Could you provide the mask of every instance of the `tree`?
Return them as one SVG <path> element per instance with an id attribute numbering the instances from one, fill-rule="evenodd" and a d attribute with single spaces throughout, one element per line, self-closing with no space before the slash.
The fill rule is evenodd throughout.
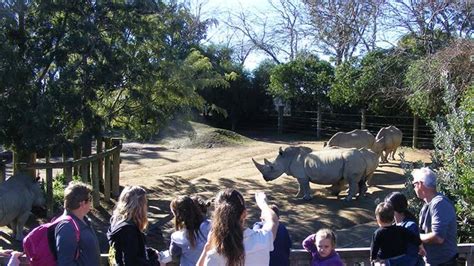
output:
<path id="1" fill-rule="evenodd" d="M 249 47 L 246 51 L 250 52 L 256 50 L 263 52 L 278 64 L 288 60 L 293 60 L 300 51 L 302 47 L 303 40 L 305 36 L 305 28 L 302 11 L 304 9 L 299 1 L 289 0 L 277 0 L 279 1 L 267 0 L 272 9 L 259 12 L 243 11 L 231 14 L 228 22 L 224 22 L 229 28 L 233 29 L 232 35 L 238 34 L 244 37 L 239 39 L 233 49 L 237 51 L 237 47 Z"/>
<path id="2" fill-rule="evenodd" d="M 210 74 L 202 56 L 192 50 L 205 35 L 207 24 L 198 22 L 183 6 L 175 3 L 166 4 L 153 1 L 142 1 L 86 2 L 78 7 L 74 2 L 28 1 L 17 1 L 0 2 L 2 18 L 0 22 L 0 143 L 13 148 L 17 153 L 23 151 L 30 153 L 34 151 L 50 150 L 52 146 L 64 143 L 77 134 L 87 140 L 92 136 L 99 136 L 112 126 L 127 127 L 142 136 L 148 136 L 176 111 L 201 105 L 202 101 L 195 92 L 197 86 L 191 86 L 191 78 L 204 80 L 222 77 Z"/>
<path id="3" fill-rule="evenodd" d="M 413 113 L 426 119 L 432 118 L 436 115 L 442 113 L 447 113 L 446 106 L 443 100 L 444 90 L 449 89 L 455 90 L 453 93 L 458 96 L 463 94 L 464 92 L 472 82 L 474 70 L 470 57 L 474 52 L 474 42 L 470 40 L 458 40 L 451 43 L 449 46 L 433 55 L 429 55 L 414 62 L 410 66 L 406 75 L 405 80 L 408 91 L 407 95 L 407 99 L 409 106 Z M 448 83 L 453 85 L 447 87 L 442 80 L 447 80 Z"/>
<path id="4" fill-rule="evenodd" d="M 375 48 L 377 28 L 377 20 L 380 13 L 380 7 L 383 1 L 368 1 L 346 0 L 329 1 L 323 0 L 303 0 L 309 12 L 310 24 L 312 29 L 313 37 L 318 47 L 322 48 L 323 52 L 334 56 L 335 63 L 338 65 L 344 61 L 352 57 L 361 43 L 363 43 L 365 48 L 369 51 Z"/>
<path id="5" fill-rule="evenodd" d="M 335 79 L 329 94 L 332 103 L 339 105 L 348 105 L 382 114 L 390 113 L 390 110 L 400 110 L 406 103 L 405 96 L 405 88 L 403 82 L 403 78 L 410 62 L 410 56 L 397 49 L 379 49 L 367 53 L 361 60 L 353 58 L 336 67 L 335 75 Z"/>
<path id="6" fill-rule="evenodd" d="M 310 54 L 301 54 L 296 59 L 285 64 L 278 65 L 274 67 L 271 73 L 270 80 L 269 92 L 272 96 L 281 98 L 285 100 L 291 100 L 294 106 L 302 110 L 316 110 L 324 103 L 328 103 L 327 96 L 334 73 L 333 67 L 328 62 L 321 60 L 315 56 Z"/>
<path id="7" fill-rule="evenodd" d="M 474 21 L 472 17 L 472 13 L 474 6 L 471 1 L 450 1 L 446 0 L 440 1 L 416 1 L 394 0 L 387 2 L 386 14 L 387 16 L 386 20 L 389 26 L 395 28 L 400 28 L 408 32 L 411 36 L 416 38 L 417 43 L 419 43 L 428 54 L 434 54 L 437 50 L 437 45 L 436 40 L 439 40 L 439 35 L 444 33 L 448 40 L 456 37 L 469 38 L 472 34 Z"/>

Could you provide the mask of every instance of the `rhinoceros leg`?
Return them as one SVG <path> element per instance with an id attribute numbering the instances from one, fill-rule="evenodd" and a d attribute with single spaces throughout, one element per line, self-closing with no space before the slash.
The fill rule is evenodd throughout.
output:
<path id="1" fill-rule="evenodd" d="M 299 190 L 297 195 L 295 196 L 299 198 L 302 196 L 303 193 L 303 199 L 306 200 L 310 200 L 312 197 L 310 193 L 309 179 L 303 179 L 297 178 L 297 180 L 299 184 Z"/>
<path id="2" fill-rule="evenodd" d="M 395 160 L 395 156 L 397 148 L 395 148 L 392 152 L 392 160 Z"/>
<path id="3" fill-rule="evenodd" d="M 334 184 L 330 187 L 327 189 L 332 193 L 330 194 L 337 197 L 339 194 L 344 188 L 345 183 L 344 182 L 344 178 L 337 182 L 339 183 Z"/>
<path id="4" fill-rule="evenodd" d="M 355 196 L 357 188 L 357 183 L 355 178 L 349 178 L 349 187 L 348 194 L 344 200 L 347 201 L 351 201 L 354 196 Z"/>
<path id="5" fill-rule="evenodd" d="M 366 181 L 363 179 L 361 179 L 359 182 L 358 187 L 359 185 L 359 198 L 367 196 L 366 195 L 367 190 Z"/>
<path id="6" fill-rule="evenodd" d="M 23 233 L 23 229 L 26 222 L 30 214 L 30 212 L 25 212 L 25 213 L 19 216 L 16 221 L 17 221 L 16 226 L 16 234 L 15 239 L 19 241 L 22 241 L 24 237 Z"/>

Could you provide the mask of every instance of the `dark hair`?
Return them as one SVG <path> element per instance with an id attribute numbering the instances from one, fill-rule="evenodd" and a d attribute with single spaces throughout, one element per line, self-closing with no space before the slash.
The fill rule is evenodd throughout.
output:
<path id="1" fill-rule="evenodd" d="M 274 204 L 269 205 L 269 207 L 274 211 L 278 218 L 280 216 L 280 212 L 278 206 Z"/>
<path id="2" fill-rule="evenodd" d="M 385 223 L 392 223 L 394 220 L 394 210 L 392 205 L 388 202 L 382 202 L 377 205 L 375 212 L 376 217 L 382 222 Z"/>
<path id="3" fill-rule="evenodd" d="M 196 240 L 200 233 L 200 225 L 204 219 L 204 217 L 200 209 L 196 205 L 192 199 L 188 196 L 180 196 L 177 198 L 173 199 L 170 205 L 174 215 L 174 222 L 176 230 L 186 229 L 188 239 L 192 248 L 196 247 Z"/>
<path id="4" fill-rule="evenodd" d="M 91 193 L 92 190 L 90 185 L 84 183 L 79 181 L 71 181 L 65 189 L 64 194 L 64 208 L 67 210 L 75 210 L 79 208 L 80 206 L 80 202 L 89 200 Z"/>
<path id="5" fill-rule="evenodd" d="M 246 209 L 243 196 L 236 189 L 226 189 L 220 191 L 217 195 L 215 201 L 215 207 L 213 215 L 211 233 L 210 235 L 211 243 L 219 254 L 223 255 L 227 260 L 227 266 L 233 266 L 244 265 L 245 261 L 245 253 L 243 241 L 243 232 L 242 215 Z"/>
<path id="6" fill-rule="evenodd" d="M 408 209 L 408 203 L 407 199 L 404 194 L 403 194 L 399 192 L 393 192 L 387 196 L 384 201 L 390 203 L 393 207 L 396 212 L 404 214 L 404 215 L 408 220 L 413 221 L 417 223 L 417 220 L 414 214 L 411 213 Z"/>
<path id="7" fill-rule="evenodd" d="M 194 195 L 190 197 L 201 212 L 202 212 L 203 216 L 206 216 L 208 211 L 208 207 L 210 206 L 210 202 L 206 201 L 198 195 Z"/>

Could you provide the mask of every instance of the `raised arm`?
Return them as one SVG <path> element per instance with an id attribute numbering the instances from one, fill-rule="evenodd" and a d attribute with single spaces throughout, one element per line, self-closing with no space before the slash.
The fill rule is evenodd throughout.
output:
<path id="1" fill-rule="evenodd" d="M 275 240 L 277 233 L 279 223 L 278 218 L 274 211 L 270 208 L 266 200 L 266 196 L 264 192 L 256 192 L 255 194 L 255 198 L 257 205 L 261 210 L 261 217 L 264 222 L 262 229 L 267 231 L 271 231 L 273 236 L 273 240 Z"/>

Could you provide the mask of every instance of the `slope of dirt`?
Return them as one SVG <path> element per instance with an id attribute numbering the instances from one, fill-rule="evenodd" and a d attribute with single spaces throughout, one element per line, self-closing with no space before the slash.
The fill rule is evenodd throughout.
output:
<path id="1" fill-rule="evenodd" d="M 285 223 L 291 235 L 294 248 L 301 248 L 300 243 L 309 234 L 313 233 L 322 227 L 329 227 L 338 231 L 338 247 L 360 247 L 369 245 L 371 236 L 376 227 L 373 214 L 376 204 L 390 192 L 401 190 L 405 181 L 399 161 L 392 161 L 379 167 L 375 173 L 373 180 L 374 185 L 369 188 L 367 197 L 349 202 L 344 201 L 331 195 L 323 186 L 311 184 L 314 197 L 309 202 L 294 198 L 298 188 L 296 180 L 285 175 L 271 182 L 265 182 L 251 160 L 253 158 L 260 162 L 265 158 L 272 160 L 276 157 L 279 147 L 286 147 L 292 145 L 303 145 L 319 151 L 322 147 L 322 142 L 307 140 L 297 136 L 281 137 L 269 134 L 258 134 L 252 132 L 242 135 L 210 127 L 195 122 L 172 131 L 164 132 L 161 140 L 155 144 L 147 143 L 125 143 L 122 153 L 121 176 L 121 186 L 130 185 L 140 185 L 146 187 L 149 192 L 149 212 L 150 222 L 148 238 L 150 245 L 160 249 L 168 248 L 170 234 L 173 230 L 172 217 L 169 208 L 170 201 L 178 195 L 198 194 L 207 199 L 213 197 L 218 190 L 228 187 L 238 188 L 245 197 L 249 210 L 248 225 L 250 226 L 259 219 L 259 212 L 254 202 L 253 193 L 258 190 L 265 191 L 271 203 L 277 204 L 281 211 L 281 222 Z M 104 208 L 96 209 L 91 216 L 101 239 L 103 253 L 107 250 L 105 237 L 111 210 L 113 204 L 103 204 Z M 413 162 L 420 161 L 429 162 L 429 150 L 418 150 L 402 147 L 401 152 L 405 155 L 405 160 Z M 0 236 L 0 248 L 19 247 L 7 234 L 9 229 L 3 226 Z M 28 226 L 33 227 L 37 222 L 30 222 Z"/>

